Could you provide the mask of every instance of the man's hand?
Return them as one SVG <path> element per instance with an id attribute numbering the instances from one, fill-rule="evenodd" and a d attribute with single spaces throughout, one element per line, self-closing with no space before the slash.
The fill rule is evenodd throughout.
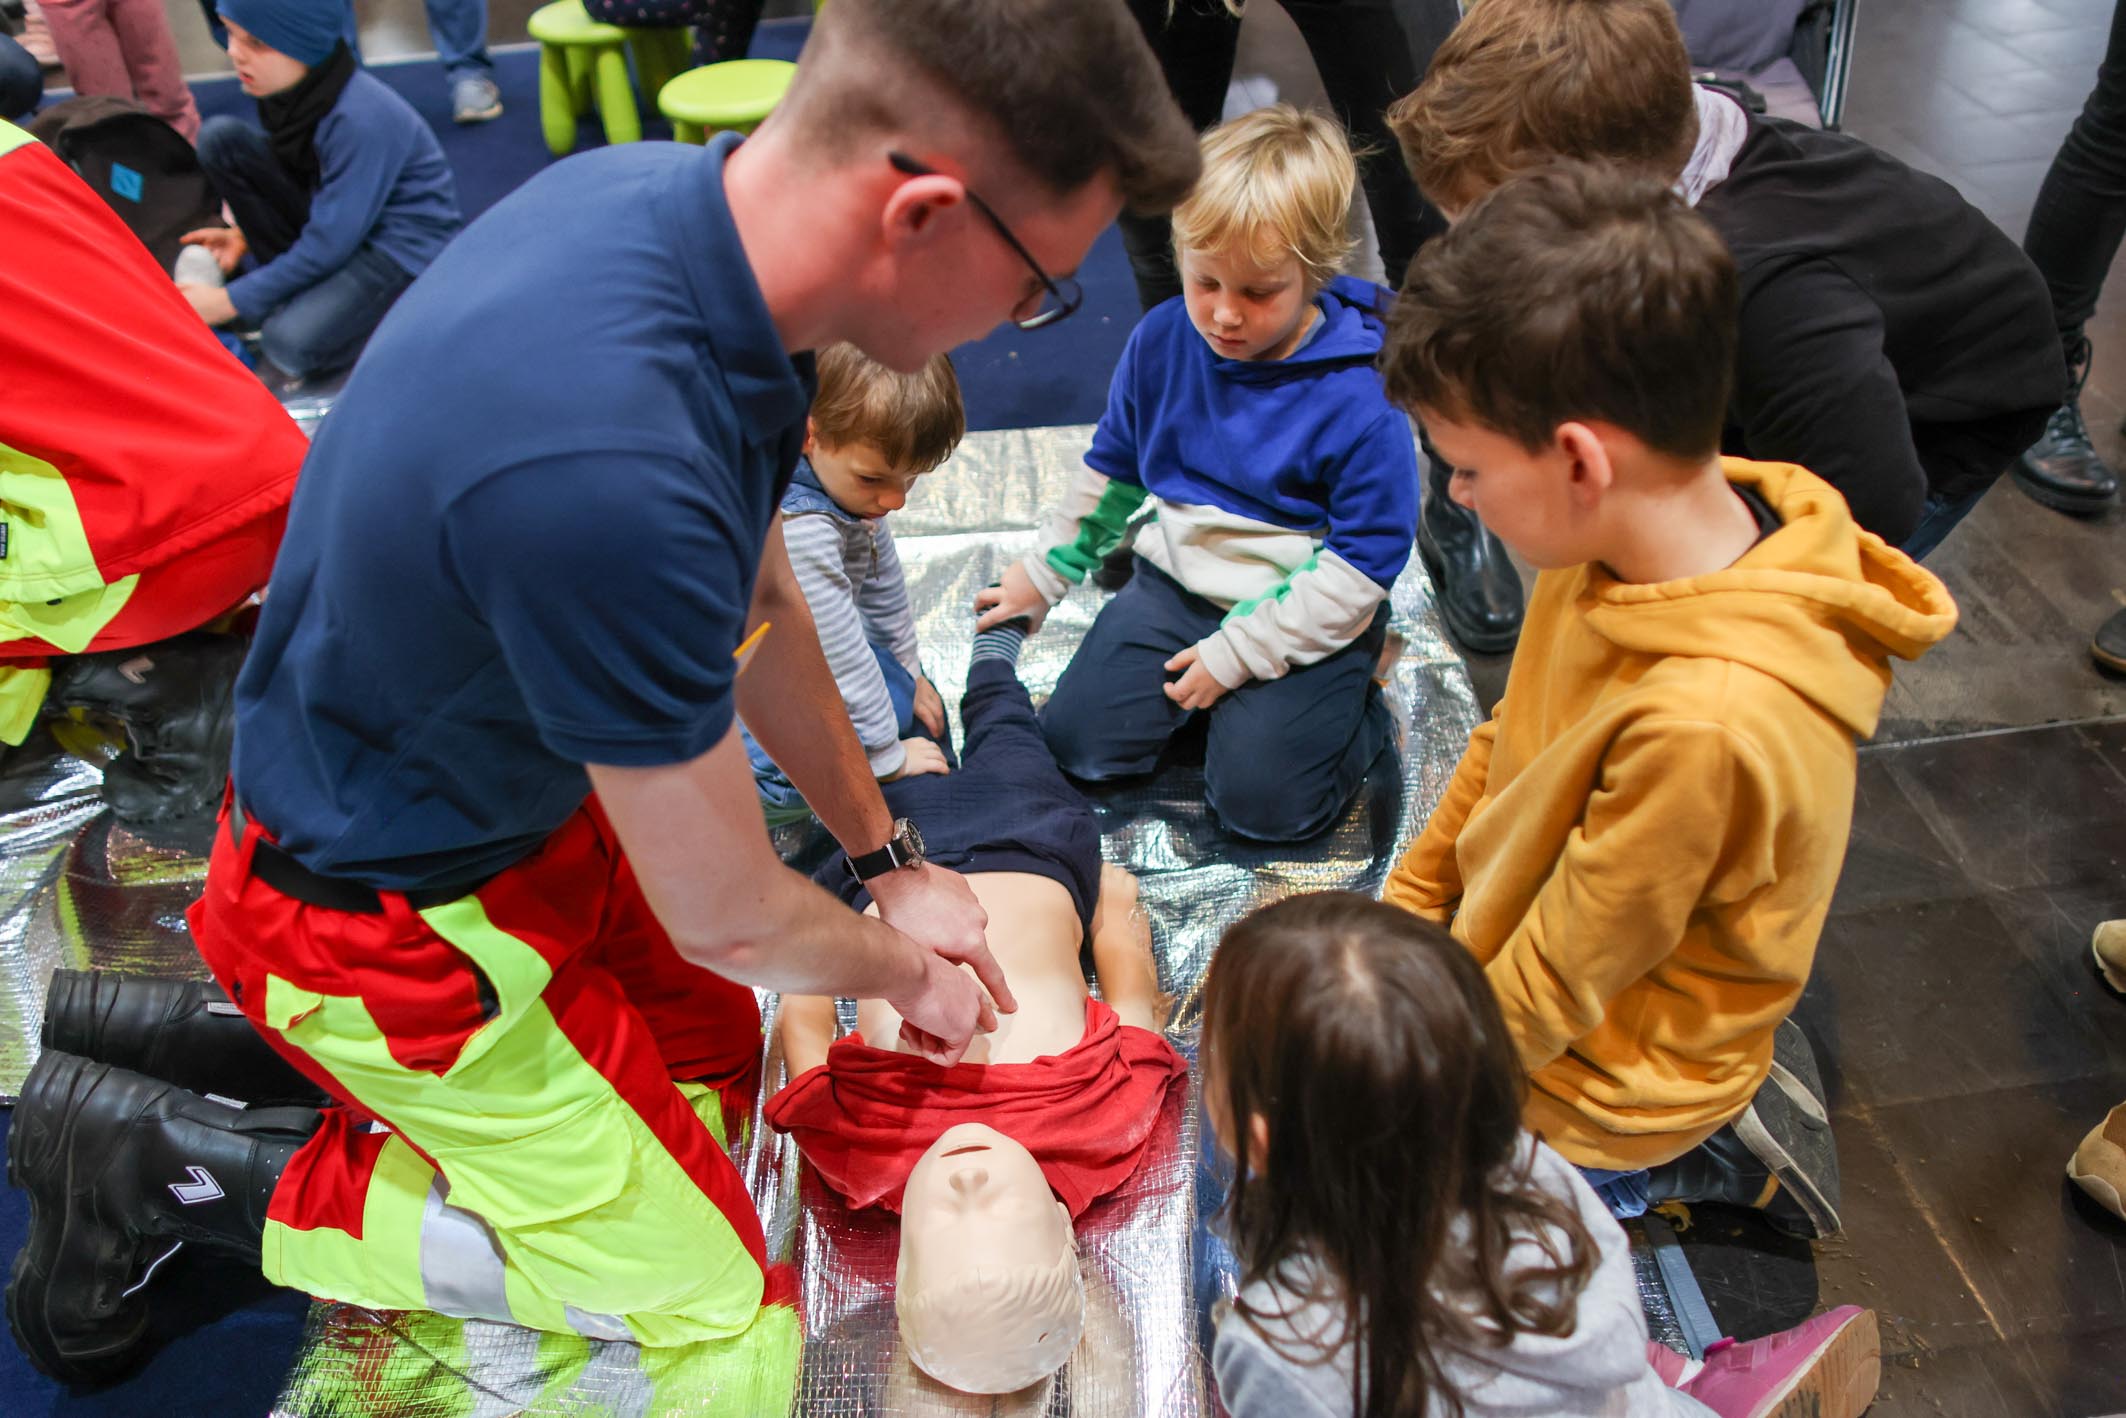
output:
<path id="1" fill-rule="evenodd" d="M 1189 646 L 1164 663 L 1164 669 L 1169 673 L 1180 672 L 1181 678 L 1164 686 L 1164 691 L 1168 698 L 1186 710 L 1208 710 L 1228 691 L 1202 664 L 1198 647 Z"/>
<path id="2" fill-rule="evenodd" d="M 933 1062 L 948 1067 L 960 1061 L 976 1032 L 993 1032 L 997 1023 L 996 1014 L 973 979 L 939 955 L 927 953 L 924 977 L 912 994 L 886 1000 L 901 1016 L 900 1038 L 913 1050 Z"/>
<path id="3" fill-rule="evenodd" d="M 181 244 L 205 247 L 213 256 L 219 268 L 225 275 L 233 273 L 248 249 L 247 241 L 239 229 L 232 227 L 209 227 L 188 232 L 180 237 Z"/>
<path id="4" fill-rule="evenodd" d="M 905 752 L 904 766 L 886 781 L 892 781 L 924 774 L 946 774 L 951 770 L 941 748 L 929 739 L 918 737 L 911 737 L 900 741 Z"/>
<path id="5" fill-rule="evenodd" d="M 963 878 L 941 867 L 927 864 L 920 868 L 892 870 L 867 882 L 883 920 L 948 962 L 964 963 L 972 968 L 998 1009 L 1009 1014 L 1017 1009 L 1015 999 L 985 940 L 986 913 Z"/>
<path id="6" fill-rule="evenodd" d="M 179 283 L 177 287 L 208 326 L 219 326 L 237 319 L 237 312 L 224 287 L 185 283 Z"/>
<path id="7" fill-rule="evenodd" d="M 933 683 L 925 676 L 918 676 L 915 683 L 913 697 L 913 716 L 933 737 L 942 737 L 946 727 L 945 708 L 940 695 Z"/>
<path id="8" fill-rule="evenodd" d="M 1021 562 L 1015 560 L 1006 569 L 999 584 L 977 592 L 973 605 L 980 614 L 976 626 L 978 633 L 1019 616 L 1028 620 L 1030 631 L 1039 631 L 1050 608 Z"/>

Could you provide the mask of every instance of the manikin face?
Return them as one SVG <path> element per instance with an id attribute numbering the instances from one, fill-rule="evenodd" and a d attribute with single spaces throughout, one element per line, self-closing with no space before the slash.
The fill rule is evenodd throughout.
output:
<path id="1" fill-rule="evenodd" d="M 804 451 L 828 496 L 845 511 L 862 518 L 878 519 L 904 506 L 918 474 L 893 467 L 875 445 L 859 441 L 840 447 L 831 447 L 820 442 L 808 428 Z"/>
<path id="2" fill-rule="evenodd" d="M 918 1161 L 905 1184 L 896 1298 L 904 1338 L 919 1367 L 947 1384 L 977 1392 L 1007 1392 L 1056 1371 L 1074 1348 L 1082 1327 L 1082 1298 L 1076 1287 L 1074 1239 L 1068 1209 L 1052 1194 L 1036 1160 L 1022 1145 L 982 1124 L 963 1124 L 947 1130 Z M 1068 1264 L 1068 1284 L 1060 1287 L 1038 1281 Z"/>
<path id="3" fill-rule="evenodd" d="M 233 22 L 223 19 L 228 36 L 228 53 L 245 94 L 255 98 L 269 96 L 282 92 L 300 82 L 309 72 L 308 65 L 267 45 Z"/>
<path id="4" fill-rule="evenodd" d="M 1312 302 L 1298 257 L 1287 254 L 1279 265 L 1263 269 L 1246 252 L 1208 252 L 1184 249 L 1177 254 L 1186 306 L 1192 325 L 1218 355 L 1235 360 L 1278 360 L 1292 353 L 1305 329 Z"/>

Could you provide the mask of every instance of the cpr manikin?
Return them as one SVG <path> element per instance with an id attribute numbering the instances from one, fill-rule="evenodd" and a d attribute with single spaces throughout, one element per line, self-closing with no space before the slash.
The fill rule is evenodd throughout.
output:
<path id="1" fill-rule="evenodd" d="M 1058 1370 L 1079 1341 L 1084 1311 L 1071 1218 L 1134 1171 L 1168 1091 L 1186 1065 L 1157 1032 L 1162 1004 L 1134 878 L 1111 866 L 1100 869 L 1090 938 L 1102 999 L 1091 999 L 1078 962 L 1084 927 L 1070 891 L 1051 877 L 1021 872 L 970 873 L 968 879 L 989 916 L 989 938 L 1020 1005 L 950 1070 L 928 1063 L 900 1041 L 900 1017 L 883 1001 L 858 1002 L 858 1032 L 827 1047 L 834 1025 L 832 1000 L 802 997 L 784 1001 L 781 1036 L 793 1081 L 769 1104 L 769 1123 L 793 1134 L 823 1180 L 856 1205 L 883 1205 L 903 1216 L 895 1300 L 902 1336 L 915 1365 L 942 1383 L 974 1394 L 1014 1392 Z"/>

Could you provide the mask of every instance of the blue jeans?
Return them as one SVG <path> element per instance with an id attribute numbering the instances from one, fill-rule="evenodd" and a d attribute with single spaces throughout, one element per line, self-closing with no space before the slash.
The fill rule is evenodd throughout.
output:
<path id="1" fill-rule="evenodd" d="M 1312 665 L 1294 668 L 1280 679 L 1248 681 L 1219 699 L 1208 715 L 1204 773 L 1207 804 L 1225 832 L 1258 841 L 1298 841 L 1331 827 L 1357 791 L 1390 735 L 1391 719 L 1371 678 L 1386 635 L 1388 608 L 1383 604 L 1370 627 L 1351 644 Z M 1080 781 L 1100 781 L 1150 773 L 1166 747 L 1192 715 L 1165 696 L 1167 659 L 1218 630 L 1226 612 L 1186 589 L 1140 556 L 1131 580 L 1100 612 L 1040 715 L 1041 728 L 1063 771 Z"/>
<path id="2" fill-rule="evenodd" d="M 754 773 L 764 812 L 771 827 L 801 820 L 811 815 L 810 809 L 794 785 L 747 731 L 741 726 L 742 738 Z M 906 738 L 914 725 L 913 700 L 915 679 L 887 648 L 874 642 L 870 647 L 880 666 L 895 713 L 898 736 Z"/>
<path id="3" fill-rule="evenodd" d="M 1923 505 L 1922 515 L 1916 527 L 1899 548 L 1915 560 L 1922 560 L 1943 541 L 1954 527 L 1968 516 L 1989 489 L 1989 485 L 1982 485 L 1973 490 L 1951 495 L 1930 492 Z"/>
<path id="4" fill-rule="evenodd" d="M 425 0 L 429 29 L 448 82 L 454 83 L 462 77 L 491 77 L 492 65 L 486 47 L 488 17 L 486 0 Z"/>
<path id="5" fill-rule="evenodd" d="M 1641 1216 L 1648 1210 L 1650 1173 L 1647 1169 L 1618 1171 L 1576 1166 L 1577 1170 L 1594 1190 L 1613 1216 L 1620 1220 Z"/>
<path id="6" fill-rule="evenodd" d="M 393 303 L 414 279 L 373 244 L 365 242 L 345 266 L 263 315 L 259 327 L 263 351 L 275 366 L 302 379 L 350 366 Z M 197 146 L 201 167 L 227 203 L 253 254 L 262 265 L 284 253 L 298 239 L 308 213 L 309 196 L 274 155 L 263 130 L 223 114 L 203 123 Z"/>

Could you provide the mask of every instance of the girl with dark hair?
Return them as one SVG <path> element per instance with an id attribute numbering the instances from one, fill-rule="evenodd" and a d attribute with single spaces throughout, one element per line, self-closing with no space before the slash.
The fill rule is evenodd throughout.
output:
<path id="1" fill-rule="evenodd" d="M 1213 1367 L 1232 1418 L 1350 1415 L 1354 1418 L 1470 1418 L 1505 1414 L 1856 1418 L 1874 1398 L 1880 1346 L 1874 1313 L 1848 1305 L 1748 1345 L 1723 1341 L 1698 1365 L 1648 1341 L 1625 1236 L 1584 1179 L 1519 1123 L 1524 1082 L 1513 1043 L 1480 967 L 1443 929 L 1353 893 L 1293 897 L 1251 914 L 1226 933 L 1205 982 L 1201 1067 L 1206 1119 L 1238 1166 L 1223 1216 L 1241 1268 L 1241 1290 L 1218 1327 Z"/>

